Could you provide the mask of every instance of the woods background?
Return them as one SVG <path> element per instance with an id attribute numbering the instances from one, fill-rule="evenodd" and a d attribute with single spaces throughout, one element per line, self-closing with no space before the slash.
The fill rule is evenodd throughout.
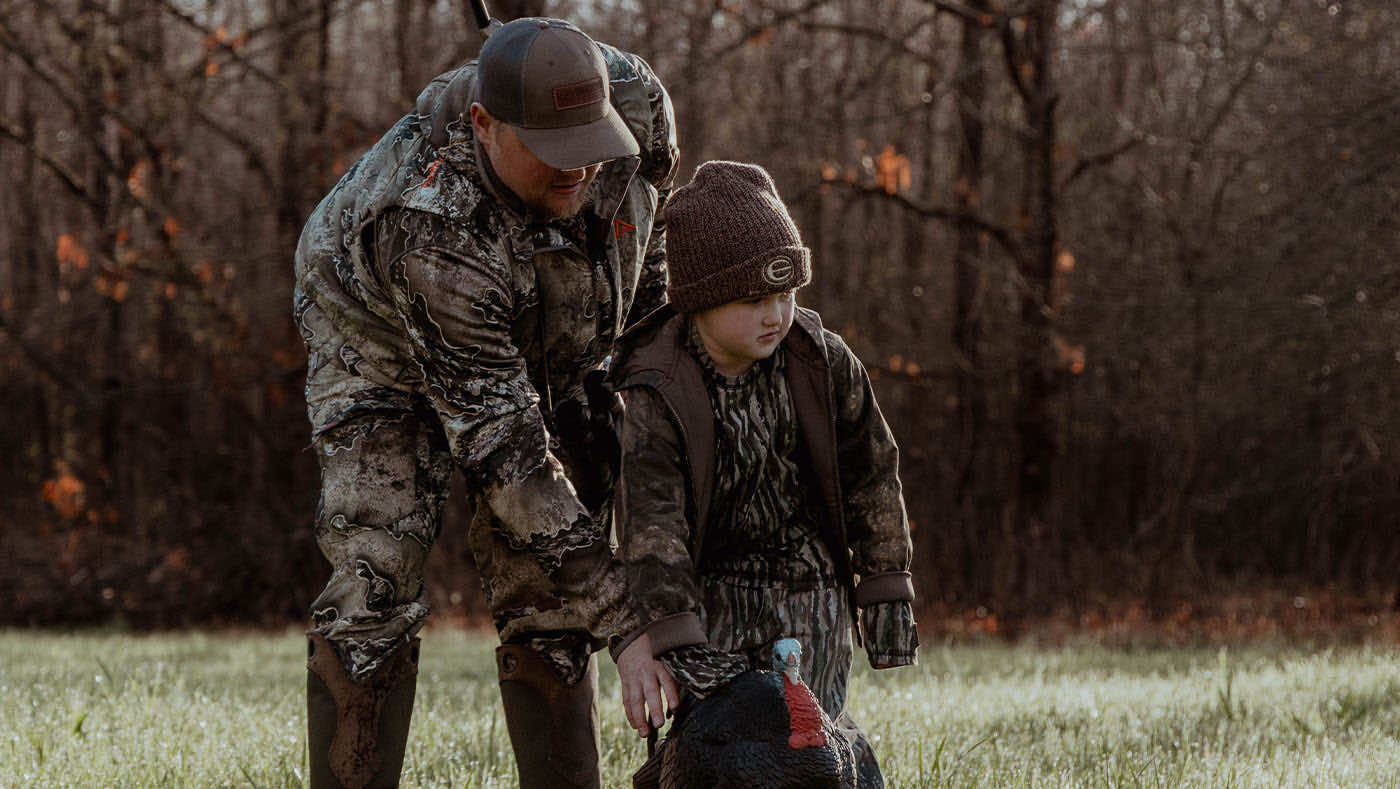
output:
<path id="1" fill-rule="evenodd" d="M 709 157 L 756 161 L 772 172 L 815 254 L 815 283 L 801 293 L 866 361 L 897 437 L 916 544 L 916 580 L 930 610 L 995 622 L 1066 612 L 1079 617 L 1126 599 L 1158 619 L 1233 590 L 1328 590 L 1377 602 L 1394 600 L 1400 539 L 1400 6 L 1373 0 L 597 0 L 492 0 L 495 15 L 555 14 L 649 60 L 673 95 L 684 156 L 679 181 Z M 0 0 L 0 530 L 0 624 L 126 623 L 136 626 L 298 622 L 328 573 L 310 534 L 318 484 L 301 394 L 306 353 L 290 319 L 291 254 L 305 216 L 348 165 L 403 113 L 429 78 L 473 56 L 480 43 L 464 0 Z M 470 617 L 482 606 L 464 543 L 461 495 L 455 497 L 431 568 L 436 611 Z"/>

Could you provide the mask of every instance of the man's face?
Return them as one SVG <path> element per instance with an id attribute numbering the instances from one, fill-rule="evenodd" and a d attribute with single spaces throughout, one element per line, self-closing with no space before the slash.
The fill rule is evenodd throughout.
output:
<path id="1" fill-rule="evenodd" d="M 587 190 L 602 164 L 596 164 L 573 170 L 558 170 L 539 160 L 521 141 L 512 127 L 491 117 L 480 104 L 473 104 L 470 109 L 471 120 L 477 136 L 490 159 L 491 165 L 502 182 L 531 210 L 545 218 L 564 218 L 573 216 L 582 208 Z"/>
<path id="2" fill-rule="evenodd" d="M 731 302 L 694 314 L 693 318 L 707 350 L 720 373 L 733 376 L 746 371 L 754 362 L 768 357 L 775 351 L 791 327 L 795 301 L 795 291 L 752 297 Z"/>

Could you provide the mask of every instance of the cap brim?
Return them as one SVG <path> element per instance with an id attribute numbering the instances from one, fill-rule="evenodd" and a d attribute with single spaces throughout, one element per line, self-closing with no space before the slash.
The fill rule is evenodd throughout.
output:
<path id="1" fill-rule="evenodd" d="M 544 163 L 558 170 L 572 170 L 614 159 L 638 154 L 641 149 L 616 110 L 610 106 L 604 117 L 586 124 L 552 129 L 514 127 L 514 131 L 529 150 Z"/>

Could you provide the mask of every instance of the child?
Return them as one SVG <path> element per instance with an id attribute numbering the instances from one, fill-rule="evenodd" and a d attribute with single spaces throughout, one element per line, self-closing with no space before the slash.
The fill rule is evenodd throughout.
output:
<path id="1" fill-rule="evenodd" d="M 823 329 L 817 312 L 794 306 L 795 290 L 810 281 L 810 255 L 765 170 L 753 165 L 713 160 L 698 167 L 691 183 L 673 193 L 666 210 L 670 301 L 619 340 L 611 378 L 624 400 L 622 473 L 617 492 L 619 556 L 627 566 L 630 593 L 644 626 L 615 647 L 630 724 L 640 731 L 662 723 L 659 699 L 663 689 L 675 704 L 674 677 L 685 689 L 703 697 L 747 669 L 770 667 L 772 643 L 791 636 L 803 644 L 802 677 L 829 716 L 856 739 L 862 787 L 882 785 L 874 754 L 844 708 L 854 629 L 875 669 L 914 664 L 917 640 L 912 611 L 911 546 L 897 469 L 897 448 L 860 362 L 835 333 Z"/>

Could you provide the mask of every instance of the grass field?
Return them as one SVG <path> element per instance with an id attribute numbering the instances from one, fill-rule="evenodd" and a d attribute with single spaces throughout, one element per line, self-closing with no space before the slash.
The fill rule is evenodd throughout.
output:
<path id="1" fill-rule="evenodd" d="M 1400 786 L 1400 651 L 1390 646 L 1317 649 L 1252 647 L 1235 650 L 1108 650 L 1093 646 L 1045 649 L 1022 646 L 925 646 L 917 668 L 875 673 L 858 665 L 852 680 L 851 710 L 875 740 L 891 787 L 1034 786 Z M 113 633 L 59 634 L 0 631 L 0 787 L 302 786 L 305 773 L 303 718 L 304 646 L 299 635 L 223 634 L 136 636 Z M 497 699 L 490 638 L 439 629 L 426 634 L 415 718 L 404 777 L 405 786 L 506 787 L 514 785 L 512 762 Z M 623 724 L 612 663 L 604 660 L 602 693 L 605 785 L 624 787 L 645 748 Z"/>

